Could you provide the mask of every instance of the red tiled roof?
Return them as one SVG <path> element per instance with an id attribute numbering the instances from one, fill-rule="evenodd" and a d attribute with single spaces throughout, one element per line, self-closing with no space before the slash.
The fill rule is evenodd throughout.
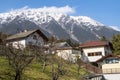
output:
<path id="1" fill-rule="evenodd" d="M 79 46 L 81 48 L 93 47 L 104 46 L 109 45 L 107 41 L 92 41 L 84 43 Z"/>

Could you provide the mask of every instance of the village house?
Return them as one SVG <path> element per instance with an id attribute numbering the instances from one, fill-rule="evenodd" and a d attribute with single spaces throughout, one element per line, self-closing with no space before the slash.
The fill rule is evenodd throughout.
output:
<path id="1" fill-rule="evenodd" d="M 120 57 L 119 56 L 111 55 L 107 55 L 109 56 L 105 56 L 100 59 L 96 61 L 98 63 L 99 67 L 103 68 L 102 69 L 102 71 L 105 75 L 106 74 L 110 73 L 108 74 L 113 73 L 111 74 L 116 73 L 120 73 Z"/>
<path id="2" fill-rule="evenodd" d="M 100 68 L 101 66 L 102 72 L 103 77 L 104 76 L 106 80 L 120 80 L 120 57 L 118 56 L 116 56 L 111 54 L 106 56 L 105 56 L 100 59 L 96 61 L 99 66 Z"/>
<path id="3" fill-rule="evenodd" d="M 75 63 L 73 62 L 76 62 L 77 58 L 77 57 L 81 57 L 80 54 L 80 50 L 78 48 L 74 48 L 71 46 L 66 42 L 61 42 L 56 44 L 56 49 L 57 55 L 65 60 Z"/>
<path id="4" fill-rule="evenodd" d="M 6 38 L 7 45 L 11 45 L 15 47 L 16 48 L 20 48 L 18 47 L 23 48 L 24 48 L 29 45 L 43 46 L 45 42 L 46 43 L 48 40 L 48 39 L 38 28 L 37 30 L 33 30 L 29 31 L 25 30 L 24 32 L 21 32 L 17 34 L 12 35 Z"/>
<path id="5" fill-rule="evenodd" d="M 85 62 L 88 62 L 86 61 L 91 62 L 96 62 L 96 61 L 104 56 L 106 56 L 112 53 L 111 50 L 112 47 L 110 42 L 106 41 L 101 41 L 95 40 L 97 41 L 91 41 L 84 43 L 79 46 L 81 50 L 81 57 L 82 55 L 81 59 Z"/>

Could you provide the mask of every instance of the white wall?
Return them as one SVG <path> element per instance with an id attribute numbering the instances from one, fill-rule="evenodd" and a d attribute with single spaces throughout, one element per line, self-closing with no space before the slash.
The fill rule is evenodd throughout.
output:
<path id="1" fill-rule="evenodd" d="M 105 48 L 103 47 L 93 47 L 89 48 L 84 48 L 83 50 L 83 54 L 85 54 L 85 55 L 88 59 L 90 62 L 94 62 L 99 59 L 103 56 L 105 56 Z M 102 53 L 101 57 L 100 55 L 98 56 L 88 56 L 88 53 L 92 53 L 93 52 L 102 52 Z"/>
<path id="2" fill-rule="evenodd" d="M 106 80 L 120 80 L 120 74 L 103 74 L 103 76 L 104 76 Z"/>
<path id="3" fill-rule="evenodd" d="M 120 73 L 120 61 L 117 63 L 110 63 L 108 64 L 104 62 L 106 61 L 103 61 L 102 65 L 102 69 L 103 73 Z"/>
<path id="4" fill-rule="evenodd" d="M 26 44 L 25 46 L 25 40 L 23 39 L 24 40 L 19 40 L 11 42 L 9 43 L 12 44 L 13 47 L 18 48 L 25 48 Z"/>
<path id="5" fill-rule="evenodd" d="M 44 41 L 42 37 L 40 36 L 39 35 L 37 32 L 33 34 L 32 34 L 29 36 L 25 38 L 13 41 L 10 42 L 6 45 L 11 44 L 12 44 L 13 47 L 17 48 L 25 48 L 27 44 L 28 46 L 30 41 L 31 43 L 32 41 L 32 45 L 44 45 Z M 37 40 L 33 39 L 33 35 L 36 35 L 38 39 Z M 21 47 L 19 47 L 19 46 L 20 46 Z"/>
<path id="6" fill-rule="evenodd" d="M 64 59 L 69 61 L 74 62 L 76 61 L 76 56 L 81 56 L 80 53 L 80 51 L 78 50 L 69 49 L 65 50 L 57 50 L 57 55 Z"/>

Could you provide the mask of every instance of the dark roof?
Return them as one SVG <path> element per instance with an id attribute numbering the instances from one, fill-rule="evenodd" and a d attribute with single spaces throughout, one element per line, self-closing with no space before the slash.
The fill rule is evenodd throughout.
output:
<path id="1" fill-rule="evenodd" d="M 116 57 L 120 58 L 120 57 L 112 54 L 109 55 L 105 56 L 104 56 L 96 61 L 96 62 L 100 62 L 104 60 L 109 57 L 115 57 L 116 59 Z"/>
<path id="2" fill-rule="evenodd" d="M 80 49 L 76 47 L 72 47 L 69 43 L 65 42 L 58 42 L 60 43 L 56 43 L 55 46 L 57 50 L 71 50 L 71 49 L 75 50 L 79 50 Z"/>
<path id="3" fill-rule="evenodd" d="M 7 41 L 13 40 L 20 39 L 27 37 L 31 34 L 36 33 L 34 32 L 38 32 L 41 37 L 45 40 L 47 41 L 48 39 L 40 30 L 36 29 L 37 30 L 26 31 L 28 32 L 23 32 L 16 34 L 13 35 L 6 38 Z"/>
<path id="4" fill-rule="evenodd" d="M 54 48 L 57 50 L 72 50 L 70 49 L 75 50 L 79 50 L 79 48 L 77 47 L 73 47 L 70 45 L 68 44 L 70 43 L 64 42 L 59 42 L 54 44 Z M 48 47 L 52 44 L 50 43 L 49 43 L 45 46 Z"/>
<path id="5" fill-rule="evenodd" d="M 81 48 L 93 47 L 104 46 L 108 45 L 110 44 L 106 41 L 101 41 L 95 40 L 97 41 L 91 41 L 84 43 L 79 46 Z"/>
<path id="6" fill-rule="evenodd" d="M 58 42 L 60 43 L 56 43 L 55 46 L 55 47 L 59 48 L 68 47 L 72 47 L 66 42 Z"/>
<path id="7" fill-rule="evenodd" d="M 77 47 L 73 47 L 69 46 L 70 47 L 59 47 L 55 49 L 60 50 L 79 50 L 79 51 L 81 50 Z"/>

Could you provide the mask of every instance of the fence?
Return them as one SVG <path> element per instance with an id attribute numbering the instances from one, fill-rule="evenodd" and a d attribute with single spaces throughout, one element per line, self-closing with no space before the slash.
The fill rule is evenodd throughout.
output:
<path id="1" fill-rule="evenodd" d="M 104 76 L 102 75 L 89 75 L 91 76 L 86 76 L 81 79 L 82 80 L 106 80 Z"/>

